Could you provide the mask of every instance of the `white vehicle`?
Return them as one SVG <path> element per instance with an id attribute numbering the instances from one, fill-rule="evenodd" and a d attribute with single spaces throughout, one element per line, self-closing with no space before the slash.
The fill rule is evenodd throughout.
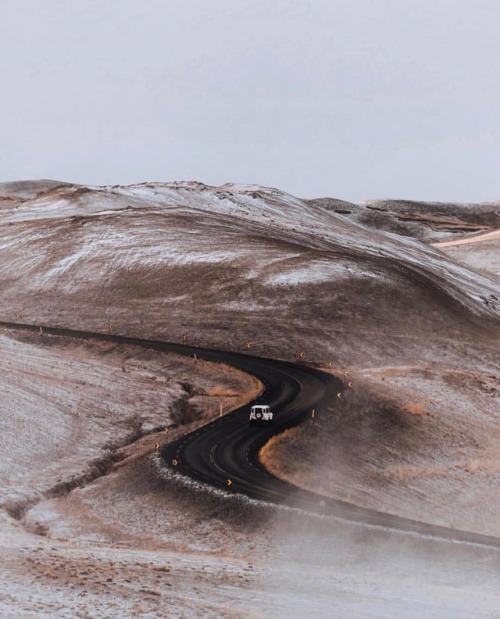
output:
<path id="1" fill-rule="evenodd" d="M 269 405 L 256 405 L 251 407 L 250 418 L 249 416 L 250 424 L 269 423 L 273 423 L 273 414 L 270 409 Z"/>

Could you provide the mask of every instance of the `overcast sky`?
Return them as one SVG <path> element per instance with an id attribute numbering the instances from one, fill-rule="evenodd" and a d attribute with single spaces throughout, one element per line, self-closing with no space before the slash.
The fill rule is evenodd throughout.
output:
<path id="1" fill-rule="evenodd" d="M 500 0 L 0 0 L 0 180 L 47 178 L 92 184 L 111 184 L 147 181 L 197 180 L 211 184 L 242 182 L 275 186 L 302 197 L 332 196 L 350 200 L 391 197 L 462 201 L 500 200 Z"/>

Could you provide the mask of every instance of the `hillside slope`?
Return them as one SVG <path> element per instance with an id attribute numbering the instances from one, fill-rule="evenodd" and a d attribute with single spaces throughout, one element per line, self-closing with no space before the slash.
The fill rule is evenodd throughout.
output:
<path id="1" fill-rule="evenodd" d="M 338 415 L 338 403 L 332 403 L 333 422 L 314 436 L 316 457 L 303 461 L 316 472 L 336 470 L 342 477 L 333 483 L 333 494 L 347 495 L 352 481 L 358 490 L 355 500 L 410 516 L 419 508 L 423 518 L 446 524 L 449 519 L 450 492 L 463 495 L 463 522 L 472 529 L 481 510 L 480 531 L 490 532 L 491 515 L 499 505 L 491 488 L 497 473 L 499 367 L 500 279 L 492 270 L 474 270 L 453 260 L 440 250 L 413 237 L 370 227 L 372 220 L 350 219 L 345 202 L 332 210 L 325 201 L 304 201 L 275 189 L 243 185 L 208 186 L 193 182 L 140 184 L 124 187 L 88 187 L 42 181 L 0 185 L 0 284 L 3 319 L 176 340 L 186 337 L 190 343 L 231 350 L 245 350 L 251 341 L 253 354 L 294 359 L 300 352 L 304 361 L 343 370 L 348 368 L 371 403 L 361 416 L 355 401 Z M 475 213 L 481 226 L 494 226 L 496 218 L 491 206 L 463 207 L 439 207 L 437 217 L 458 217 L 457 212 Z M 413 203 L 375 203 L 386 219 L 415 208 Z M 333 445 L 349 436 L 346 449 L 321 450 L 321 445 Z M 420 223 L 437 207 L 419 204 Z M 373 414 L 378 421 L 364 443 L 362 428 L 373 425 Z M 315 476 L 302 482 L 322 491 Z M 437 468 L 431 488 L 425 472 Z"/>
<path id="2" fill-rule="evenodd" d="M 0 320 L 54 325 L 178 341 L 283 358 L 316 364 L 345 378 L 346 390 L 311 421 L 269 443 L 261 456 L 273 472 L 317 492 L 426 521 L 499 535 L 499 446 L 500 438 L 499 281 L 491 235 L 475 243 L 432 247 L 423 242 L 457 242 L 498 230 L 497 211 L 489 205 L 438 205 L 397 201 L 352 205 L 336 200 L 304 201 L 270 188 L 230 185 L 212 188 L 196 183 L 150 183 L 125 187 L 84 187 L 50 180 L 0 184 Z M 252 397 L 261 387 L 247 376 L 222 366 L 139 350 L 2 329 L 0 333 L 0 464 L 0 615 L 17 617 L 130 616 L 276 617 L 331 616 L 333 607 L 344 616 L 485 617 L 498 616 L 498 553 L 488 548 L 447 543 L 265 505 L 187 485 L 165 471 L 154 456 L 157 444 L 185 431 L 184 423 L 197 423 Z"/>

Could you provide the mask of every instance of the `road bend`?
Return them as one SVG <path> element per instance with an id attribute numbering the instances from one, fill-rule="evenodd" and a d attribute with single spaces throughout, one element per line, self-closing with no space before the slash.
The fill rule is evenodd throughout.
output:
<path id="1" fill-rule="evenodd" d="M 343 391 L 343 381 L 325 372 L 304 365 L 250 355 L 114 334 L 0 321 L 0 328 L 60 336 L 80 340 L 96 340 L 136 346 L 146 349 L 179 354 L 217 363 L 223 363 L 253 375 L 261 381 L 263 388 L 258 397 L 250 403 L 215 419 L 165 445 L 160 451 L 166 466 L 195 480 L 232 493 L 239 493 L 253 498 L 365 524 L 458 542 L 464 542 L 500 548 L 500 538 L 430 524 L 366 508 L 301 489 L 273 476 L 260 462 L 259 452 L 270 438 L 293 426 L 311 419 L 313 409 L 320 414 L 322 409 L 334 399 L 336 393 Z M 249 426 L 249 406 L 260 403 L 269 404 L 274 414 L 273 424 L 268 426 Z"/>

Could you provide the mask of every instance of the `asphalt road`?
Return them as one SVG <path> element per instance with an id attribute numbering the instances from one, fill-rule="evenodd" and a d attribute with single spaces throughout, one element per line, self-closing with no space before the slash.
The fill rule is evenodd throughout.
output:
<path id="1" fill-rule="evenodd" d="M 260 464 L 258 455 L 261 448 L 271 437 L 287 428 L 307 420 L 312 424 L 311 413 L 314 408 L 319 416 L 322 407 L 344 388 L 340 379 L 308 366 L 243 354 L 200 348 L 174 343 L 60 328 L 4 322 L 0 322 L 0 327 L 68 337 L 83 340 L 98 340 L 138 346 L 148 349 L 175 353 L 230 365 L 254 375 L 264 384 L 264 390 L 255 401 L 208 423 L 164 446 L 161 453 L 167 466 L 194 479 L 231 492 L 236 492 L 257 499 L 285 505 L 357 522 L 444 539 L 479 544 L 500 548 L 500 538 L 436 526 L 339 501 L 297 488 L 273 476 Z M 251 404 L 268 403 L 274 413 L 274 422 L 271 426 L 251 427 L 248 418 Z"/>
<path id="2" fill-rule="evenodd" d="M 216 419 L 164 447 L 162 454 L 167 463 L 183 473 L 214 486 L 245 494 L 253 498 L 305 507 L 306 503 L 294 487 L 272 476 L 260 463 L 258 454 L 262 446 L 274 435 L 311 417 L 313 408 L 320 415 L 321 405 L 329 401 L 344 388 L 340 380 L 318 370 L 301 365 L 241 354 L 199 350 L 198 355 L 203 358 L 222 362 L 254 375 L 264 384 L 264 390 L 254 402 Z M 253 426 L 249 425 L 249 413 L 251 404 L 269 404 L 274 414 L 273 425 Z"/>

